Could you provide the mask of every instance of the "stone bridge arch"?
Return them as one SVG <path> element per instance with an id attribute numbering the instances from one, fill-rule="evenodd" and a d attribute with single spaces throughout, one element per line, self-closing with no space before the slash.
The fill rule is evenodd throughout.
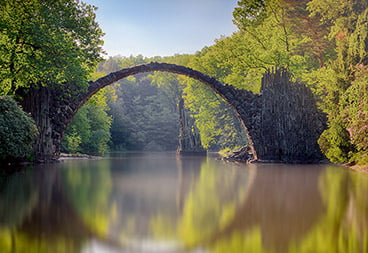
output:
<path id="1" fill-rule="evenodd" d="M 237 110 L 236 103 L 232 103 L 238 99 L 237 96 L 246 94 L 249 96 L 242 102 L 248 101 L 254 94 L 248 91 L 243 90 L 241 91 L 229 85 L 221 83 L 217 79 L 198 71 L 184 66 L 173 64 L 152 62 L 150 63 L 122 69 L 118 71 L 109 74 L 101 78 L 90 84 L 88 92 L 82 95 L 80 102 L 77 107 L 79 109 L 90 97 L 103 88 L 122 79 L 135 74 L 159 71 L 172 73 L 186 76 L 195 79 L 209 87 L 225 101 L 233 110 L 240 121 L 247 138 L 250 147 L 255 157 L 256 155 L 256 151 L 253 146 L 253 140 L 243 119 Z"/>
<path id="2" fill-rule="evenodd" d="M 290 82 L 290 74 L 284 70 L 278 70 L 274 73 L 269 72 L 263 76 L 261 94 L 255 94 L 249 91 L 238 89 L 230 85 L 224 84 L 212 77 L 187 67 L 173 64 L 152 62 L 153 63 L 145 64 L 123 69 L 109 74 L 93 82 L 89 82 L 88 90 L 79 92 L 74 97 L 66 96 L 64 91 L 60 88 L 53 88 L 43 87 L 29 92 L 23 103 L 23 108 L 31 113 L 40 131 L 40 135 L 34 146 L 36 158 L 40 160 L 54 160 L 59 157 L 61 141 L 66 128 L 78 110 L 90 97 L 103 88 L 119 80 L 135 74 L 148 72 L 161 71 L 184 75 L 197 80 L 209 87 L 226 101 L 234 111 L 244 130 L 252 153 L 255 160 L 292 162 L 299 161 L 314 161 L 322 158 L 317 141 L 325 126 L 325 117 L 317 108 L 313 95 L 309 89 L 302 84 Z"/>

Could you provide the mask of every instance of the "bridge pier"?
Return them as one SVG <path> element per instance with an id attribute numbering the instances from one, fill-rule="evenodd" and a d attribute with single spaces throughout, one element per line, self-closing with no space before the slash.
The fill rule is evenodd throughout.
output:
<path id="1" fill-rule="evenodd" d="M 30 113 L 35 122 L 39 132 L 38 138 L 36 140 L 33 146 L 33 150 L 36 162 L 50 161 L 58 158 L 54 151 L 57 149 L 57 143 L 55 143 L 55 139 L 51 138 L 55 130 L 51 123 L 52 119 L 50 112 L 50 107 L 52 98 L 52 94 L 51 90 L 45 87 L 39 86 L 41 87 L 28 89 L 27 93 L 23 95 L 23 99 L 21 102 L 22 107 L 26 112 Z"/>
<path id="2" fill-rule="evenodd" d="M 40 87 L 32 88 L 21 94 L 22 98 L 21 105 L 26 112 L 30 113 L 35 122 L 39 132 L 39 135 L 33 146 L 34 156 L 36 162 L 51 162 L 59 159 L 60 155 L 61 142 L 65 131 L 77 110 L 76 100 L 79 102 L 79 99 L 72 99 L 64 92 L 58 88 L 38 86 Z"/>

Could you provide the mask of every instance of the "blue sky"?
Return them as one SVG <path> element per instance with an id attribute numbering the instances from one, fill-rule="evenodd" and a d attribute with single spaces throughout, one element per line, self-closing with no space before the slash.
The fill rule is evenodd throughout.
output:
<path id="1" fill-rule="evenodd" d="M 82 0 L 85 2 L 97 6 L 97 20 L 103 30 L 106 34 L 103 38 L 105 42 L 104 48 L 109 56 L 119 55 L 124 56 L 136 55 L 141 54 L 148 57 L 155 56 L 168 56 L 177 53 L 194 53 L 200 50 L 205 46 L 209 46 L 213 44 L 215 39 L 220 38 L 221 34 L 227 36 L 232 34 L 237 28 L 232 22 L 232 13 L 238 0 Z"/>

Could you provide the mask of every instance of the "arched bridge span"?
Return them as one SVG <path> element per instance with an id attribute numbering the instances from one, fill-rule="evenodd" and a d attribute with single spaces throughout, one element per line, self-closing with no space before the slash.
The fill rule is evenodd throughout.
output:
<path id="1" fill-rule="evenodd" d="M 183 66 L 174 64 L 151 62 L 152 63 L 135 66 L 129 68 L 125 68 L 107 75 L 90 84 L 88 92 L 83 95 L 78 108 L 84 104 L 89 98 L 101 89 L 117 81 L 129 76 L 141 73 L 159 71 L 183 75 L 197 80 L 211 88 L 216 93 L 222 97 L 233 109 L 236 115 L 240 121 L 247 137 L 249 145 L 255 157 L 257 156 L 256 151 L 254 148 L 252 138 L 242 117 L 237 110 L 237 105 L 240 103 L 232 102 L 239 100 L 239 95 L 247 96 L 246 100 L 243 97 L 243 102 L 252 100 L 255 95 L 249 91 L 243 90 L 241 91 L 230 85 L 224 84 L 212 77 L 196 70 Z"/>
<path id="2" fill-rule="evenodd" d="M 311 161 L 321 159 L 321 154 L 317 142 L 318 138 L 325 126 L 325 118 L 317 108 L 313 95 L 308 88 L 301 84 L 291 82 L 289 74 L 283 70 L 279 70 L 274 73 L 266 73 L 262 81 L 262 94 L 254 94 L 250 91 L 240 90 L 234 87 L 220 82 L 214 78 L 190 68 L 173 64 L 152 62 L 152 63 L 122 69 L 107 75 L 89 84 L 87 91 L 80 91 L 74 96 L 69 96 L 60 88 L 43 87 L 37 90 L 30 91 L 23 107 L 32 114 L 41 133 L 35 145 L 36 158 L 47 160 L 59 158 L 61 141 L 66 128 L 79 108 L 92 96 L 101 89 L 119 80 L 132 75 L 147 72 L 162 71 L 184 75 L 195 79 L 208 86 L 218 94 L 231 106 L 242 125 L 247 137 L 254 159 L 290 162 L 297 161 Z"/>

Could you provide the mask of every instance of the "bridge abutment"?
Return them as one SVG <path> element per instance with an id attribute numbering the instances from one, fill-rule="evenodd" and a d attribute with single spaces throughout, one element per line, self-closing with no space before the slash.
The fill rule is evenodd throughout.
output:
<path id="1" fill-rule="evenodd" d="M 259 135 L 255 136 L 258 139 L 256 148 L 260 160 L 291 162 L 315 162 L 323 159 L 324 157 L 317 142 L 319 137 L 326 128 L 326 117 L 324 113 L 318 109 L 315 97 L 310 89 L 300 82 L 293 82 L 289 73 L 285 69 L 280 69 L 273 72 L 269 72 L 264 75 L 262 80 L 261 95 L 261 103 L 260 128 Z"/>
<path id="2" fill-rule="evenodd" d="M 283 69 L 279 69 L 274 72 L 269 72 L 264 75 L 262 81 L 261 94 L 253 94 L 243 90 L 237 90 L 236 94 L 230 95 L 224 93 L 226 98 L 236 111 L 240 120 L 244 127 L 252 142 L 255 160 L 269 162 L 279 162 L 296 163 L 315 162 L 325 159 L 317 142 L 319 137 L 326 127 L 326 117 L 324 113 L 317 108 L 316 100 L 311 90 L 302 83 L 292 81 L 289 73 Z"/>

